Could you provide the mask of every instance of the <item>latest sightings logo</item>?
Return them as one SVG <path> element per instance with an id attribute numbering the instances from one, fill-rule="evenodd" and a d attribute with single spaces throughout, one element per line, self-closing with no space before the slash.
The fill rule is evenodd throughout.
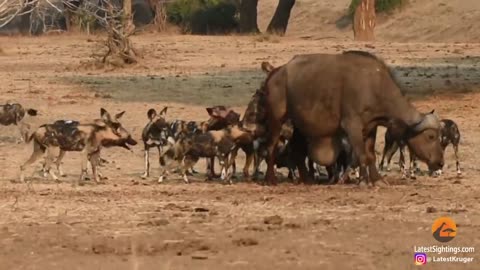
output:
<path id="1" fill-rule="evenodd" d="M 415 261 L 415 265 L 425 265 L 427 262 L 427 257 L 426 253 L 415 253 L 414 256 Z"/>
<path id="2" fill-rule="evenodd" d="M 438 241 L 443 243 L 451 241 L 456 236 L 457 232 L 457 228 L 455 223 L 452 218 L 446 217 L 441 217 L 437 219 L 436 219 L 432 226 L 432 234 L 434 238 Z"/>

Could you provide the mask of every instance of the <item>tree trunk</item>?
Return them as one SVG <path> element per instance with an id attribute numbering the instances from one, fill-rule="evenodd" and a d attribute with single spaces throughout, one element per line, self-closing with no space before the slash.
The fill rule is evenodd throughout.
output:
<path id="1" fill-rule="evenodd" d="M 240 7 L 240 32 L 243 33 L 258 33 L 260 32 L 258 28 L 257 19 L 257 8 L 258 0 L 241 0 Z"/>
<path id="2" fill-rule="evenodd" d="M 124 18 L 124 27 L 127 31 L 133 28 L 134 28 L 132 12 L 132 0 L 123 0 L 123 13 L 125 17 Z"/>
<path id="3" fill-rule="evenodd" d="M 291 10 L 295 4 L 295 0 L 279 0 L 279 2 L 274 15 L 270 23 L 267 28 L 267 32 L 282 35 L 284 35 L 286 32 L 290 16 Z"/>
<path id="4" fill-rule="evenodd" d="M 375 0 L 363 0 L 357 7 L 355 11 L 354 18 L 353 28 L 354 36 L 354 40 L 359 41 L 375 41 L 374 32 L 376 15 L 375 12 Z"/>

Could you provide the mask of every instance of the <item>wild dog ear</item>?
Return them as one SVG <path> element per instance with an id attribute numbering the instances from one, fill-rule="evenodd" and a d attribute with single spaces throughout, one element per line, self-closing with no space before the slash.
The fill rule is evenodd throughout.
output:
<path id="1" fill-rule="evenodd" d="M 119 119 L 124 115 L 125 111 L 123 111 L 115 115 L 115 118 L 116 120 Z"/>
<path id="2" fill-rule="evenodd" d="M 268 74 L 269 73 L 274 69 L 273 65 L 272 65 L 268 62 L 265 61 L 261 63 L 261 68 L 264 72 Z"/>
<path id="3" fill-rule="evenodd" d="M 213 116 L 214 112 L 214 108 L 212 107 L 207 107 L 206 109 L 208 114 L 211 116 Z"/>
<path id="4" fill-rule="evenodd" d="M 159 113 L 159 115 L 165 115 L 167 112 L 168 107 L 166 105 Z"/>
<path id="5" fill-rule="evenodd" d="M 388 122 L 388 126 L 387 127 L 390 132 L 391 135 L 395 138 L 400 138 L 404 137 L 404 134 L 406 134 L 408 130 L 408 127 L 404 122 L 397 119 L 392 119 Z"/>
<path id="6" fill-rule="evenodd" d="M 157 116 L 157 113 L 155 109 L 151 108 L 152 109 L 149 109 L 147 113 L 147 117 L 151 120 Z"/>
<path id="7" fill-rule="evenodd" d="M 101 108 L 100 113 L 102 119 L 108 122 L 111 122 L 111 117 L 109 113 L 103 108 Z"/>

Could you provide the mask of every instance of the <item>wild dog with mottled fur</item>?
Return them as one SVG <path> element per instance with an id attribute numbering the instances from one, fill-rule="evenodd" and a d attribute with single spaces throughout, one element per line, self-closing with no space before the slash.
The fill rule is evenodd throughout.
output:
<path id="1" fill-rule="evenodd" d="M 164 117 L 167 111 L 168 107 L 164 107 L 159 113 L 154 109 L 152 108 L 148 110 L 147 115 L 149 121 L 144 128 L 142 132 L 142 140 L 144 143 L 144 158 L 145 170 L 142 176 L 144 179 L 149 176 L 150 172 L 150 168 L 149 153 L 150 148 L 157 147 L 160 157 L 162 154 L 162 147 L 167 144 L 167 139 L 170 135 L 169 123 L 165 119 Z"/>
<path id="2" fill-rule="evenodd" d="M 407 171 L 405 167 L 405 153 L 404 155 L 405 142 L 400 138 L 396 138 L 391 129 L 387 129 L 385 136 L 385 142 L 382 159 L 379 165 L 380 170 L 384 170 L 384 159 L 387 158 L 387 165 L 386 170 L 390 172 L 390 166 L 391 160 L 396 151 L 400 150 L 399 164 L 404 178 L 407 177 Z M 442 119 L 440 122 L 440 142 L 444 152 L 448 144 L 452 144 L 456 160 L 456 165 L 457 175 L 461 175 L 460 163 L 458 153 L 458 148 L 461 136 L 458 126 L 452 119 Z M 410 157 L 410 164 L 409 168 L 410 174 L 410 178 L 415 179 L 416 177 L 415 173 L 417 168 L 416 158 L 408 148 Z M 434 173 L 437 175 L 441 175 L 443 170 L 439 170 Z"/>
<path id="3" fill-rule="evenodd" d="M 20 141 L 26 141 L 28 136 L 28 132 L 31 126 L 22 121 L 26 114 L 32 116 L 36 116 L 38 112 L 34 109 L 25 109 L 21 104 L 12 102 L 7 102 L 6 104 L 0 105 L 0 124 L 3 125 L 8 126 L 13 124 L 19 127 L 20 135 Z"/>
<path id="4" fill-rule="evenodd" d="M 177 141 L 169 140 L 171 148 L 167 149 L 162 157 L 162 165 L 165 167 L 159 179 L 159 183 L 163 182 L 168 170 L 171 165 L 166 165 L 165 157 L 180 163 L 182 168 L 182 175 L 185 182 L 189 183 L 187 172 L 188 169 L 193 167 L 200 158 L 208 158 L 217 157 L 222 167 L 222 180 L 232 183 L 229 171 L 235 157 L 232 151 L 240 144 L 245 141 L 252 141 L 251 134 L 238 126 L 230 126 L 221 130 L 212 130 L 205 133 L 195 134 L 181 138 Z"/>
<path id="5" fill-rule="evenodd" d="M 184 136 L 191 134 L 204 132 L 207 130 L 206 123 L 202 122 L 175 120 L 170 122 L 165 119 L 165 116 L 168 108 L 164 107 L 158 114 L 153 108 L 148 111 L 147 114 L 149 121 L 143 130 L 142 135 L 142 139 L 144 142 L 144 151 L 145 171 L 141 178 L 147 178 L 150 174 L 149 148 L 157 147 L 159 154 L 159 160 L 163 153 L 162 148 L 167 145 L 167 140 L 170 136 L 175 141 Z M 192 172 L 196 172 L 193 169 L 192 167 Z"/>
<path id="6" fill-rule="evenodd" d="M 138 144 L 131 136 L 129 132 L 122 126 L 118 119 L 122 117 L 125 112 L 120 112 L 113 119 L 105 109 L 101 108 L 102 121 L 98 121 L 88 124 L 76 124 L 67 127 L 57 122 L 57 125 L 53 124 L 42 125 L 28 138 L 28 142 L 33 141 L 34 148 L 31 156 L 20 168 L 21 172 L 20 181 L 24 183 L 24 172 L 27 166 L 32 164 L 46 152 L 47 154 L 46 163 L 45 167 L 49 172 L 53 179 L 58 180 L 58 178 L 50 168 L 54 158 L 54 150 L 59 149 L 63 151 L 78 151 L 82 152 L 82 157 L 80 181 L 83 181 L 86 171 L 87 162 L 91 162 L 94 182 L 98 184 L 98 173 L 97 168 L 100 158 L 100 148 L 118 146 L 131 150 L 130 147 Z M 74 180 L 73 185 L 77 185 L 77 180 Z"/>

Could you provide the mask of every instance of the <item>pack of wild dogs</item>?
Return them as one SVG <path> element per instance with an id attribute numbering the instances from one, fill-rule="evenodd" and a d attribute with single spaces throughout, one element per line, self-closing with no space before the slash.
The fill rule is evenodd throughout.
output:
<path id="1" fill-rule="evenodd" d="M 156 178 L 160 184 L 169 176 L 176 175 L 189 184 L 189 176 L 196 173 L 194 166 L 201 158 L 205 158 L 207 166 L 207 179 L 220 178 L 226 183 L 231 183 L 236 173 L 236 157 L 240 149 L 245 153 L 246 159 L 243 174 L 244 178 L 250 179 L 250 168 L 253 164 L 253 179 L 259 180 L 261 161 L 266 161 L 267 167 L 262 184 L 277 184 L 277 168 L 288 168 L 288 179 L 300 182 L 346 183 L 352 181 L 359 183 L 374 183 L 379 180 L 388 183 L 377 170 L 375 146 L 378 125 L 386 127 L 385 143 L 379 169 L 383 171 L 386 157 L 386 168 L 389 172 L 392 155 L 400 149 L 399 163 L 403 177 L 415 178 L 418 171 L 417 160 L 426 163 L 430 176 L 440 175 L 444 166 L 444 151 L 450 143 L 455 151 L 457 174 L 461 174 L 458 153 L 460 134 L 457 124 L 449 119 L 440 120 L 433 111 L 426 113 L 420 112 L 406 99 L 393 74 L 383 61 L 371 53 L 360 51 L 346 51 L 339 54 L 313 54 L 297 55 L 284 65 L 274 67 L 266 61 L 260 66 L 267 76 L 251 98 L 243 115 L 226 106 L 216 106 L 205 108 L 210 118 L 203 122 L 169 119 L 166 107 L 159 111 L 152 108 L 146 112 L 148 122 L 142 132 L 145 168 L 142 178 L 150 177 L 150 151 L 153 147 L 158 149 L 160 171 Z M 54 168 L 62 176 L 66 176 L 61 164 L 66 152 L 76 151 L 82 154 L 80 177 L 73 181 L 74 185 L 87 179 L 87 165 L 91 164 L 92 178 L 97 184 L 103 177 L 98 168 L 108 162 L 100 157 L 101 150 L 110 147 L 121 147 L 130 150 L 138 143 L 120 122 L 125 111 L 112 115 L 101 107 L 99 118 L 89 122 L 81 122 L 73 120 L 59 120 L 49 124 L 45 124 L 34 130 L 22 121 L 26 115 L 35 116 L 38 112 L 33 109 L 26 109 L 17 103 L 7 103 L 0 108 L 0 124 L 5 125 L 18 125 L 21 132 L 20 138 L 27 143 L 33 142 L 33 151 L 29 159 L 20 166 L 20 181 L 24 182 L 27 167 L 43 157 L 43 176 L 59 180 Z M 407 147 L 411 161 L 407 169 L 404 151 Z M 218 159 L 221 175 L 215 174 L 215 159 Z"/>

